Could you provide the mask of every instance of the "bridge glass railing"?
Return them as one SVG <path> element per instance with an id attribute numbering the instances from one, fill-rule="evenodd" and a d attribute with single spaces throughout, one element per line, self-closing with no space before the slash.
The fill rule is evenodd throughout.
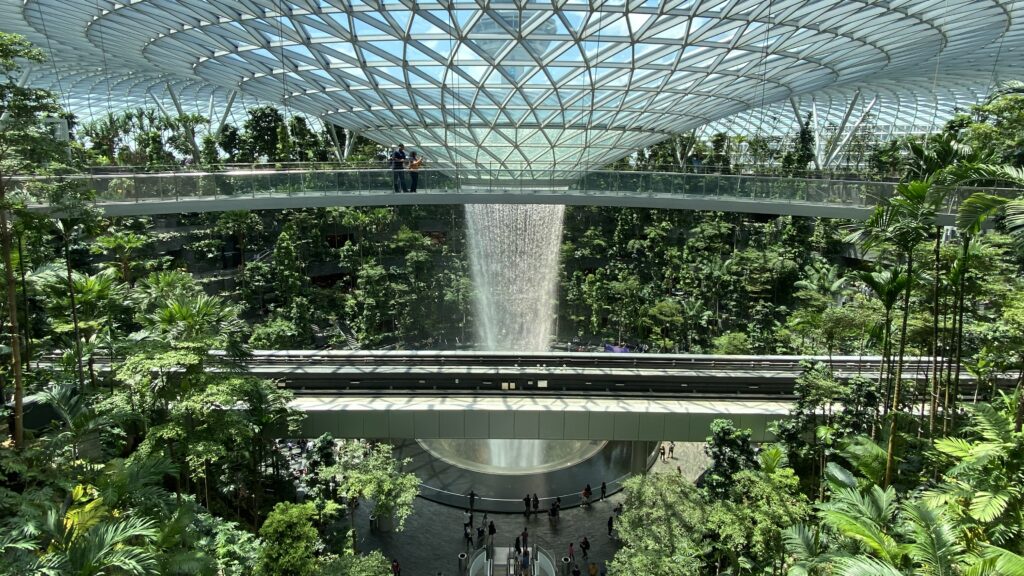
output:
<path id="1" fill-rule="evenodd" d="M 669 172 L 595 171 L 585 173 L 561 170 L 544 172 L 532 171 L 529 178 L 502 179 L 477 170 L 434 169 L 419 171 L 418 193 L 443 194 L 459 193 L 507 195 L 511 194 L 621 196 L 696 197 L 868 207 L 892 194 L 896 185 L 891 182 Z M 395 187 L 395 172 L 385 169 L 360 169 L 356 170 L 251 170 L 206 172 L 99 174 L 64 176 L 58 178 L 77 182 L 95 191 L 95 202 L 101 204 L 308 196 L 378 195 L 392 193 Z M 948 209 L 952 210 L 973 189 L 963 189 L 950 196 Z M 15 185 L 57 178 L 15 178 Z M 985 189 L 990 192 L 1017 195 L 1020 190 Z M 409 187 L 410 174 L 404 171 L 400 176 Z"/>

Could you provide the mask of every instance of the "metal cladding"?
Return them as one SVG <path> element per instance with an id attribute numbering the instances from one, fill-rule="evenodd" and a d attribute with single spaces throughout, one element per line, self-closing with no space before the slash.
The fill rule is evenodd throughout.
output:
<path id="1" fill-rule="evenodd" d="M 105 113 L 108 108 L 131 106 L 173 90 L 192 110 L 213 111 L 233 93 L 327 120 L 383 143 L 403 142 L 435 161 L 485 169 L 574 170 L 601 166 L 674 134 L 734 116 L 757 131 L 766 114 L 820 98 L 838 110 L 857 93 L 863 103 L 879 97 L 879 117 L 910 126 L 932 122 L 939 106 L 973 101 L 1010 75 L 1024 45 L 1024 3 L 1011 0 L 773 0 L 713 0 L 506 2 L 442 2 L 327 0 L 0 0 L 0 14 L 6 31 L 24 33 L 51 55 L 51 63 L 35 67 L 31 83 L 57 90 L 80 115 Z"/>

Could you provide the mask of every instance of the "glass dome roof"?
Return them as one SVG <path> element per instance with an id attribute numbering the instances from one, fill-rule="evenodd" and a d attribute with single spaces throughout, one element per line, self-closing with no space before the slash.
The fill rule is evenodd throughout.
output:
<path id="1" fill-rule="evenodd" d="M 1024 4 L 1006 0 L 894 0 L 883 2 L 852 0 L 715 0 L 504 2 L 418 2 L 400 0 L 0 0 L 0 11 L 9 31 L 24 33 L 50 53 L 54 64 L 31 80 L 99 110 L 170 88 L 199 108 L 220 106 L 231 91 L 329 121 L 385 144 L 403 142 L 434 161 L 492 170 L 585 170 L 608 163 L 679 132 L 738 115 L 754 128 L 755 111 L 819 95 L 839 109 L 855 92 L 888 98 L 896 125 L 903 121 L 899 110 L 920 111 L 962 95 L 982 93 L 1010 73 L 1024 43 Z"/>

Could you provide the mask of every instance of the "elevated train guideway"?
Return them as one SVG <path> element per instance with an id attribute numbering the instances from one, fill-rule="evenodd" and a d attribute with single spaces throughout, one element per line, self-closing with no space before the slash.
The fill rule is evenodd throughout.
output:
<path id="1" fill-rule="evenodd" d="M 703 441 L 714 418 L 730 418 L 740 427 L 751 428 L 755 441 L 770 441 L 769 423 L 786 417 L 791 407 L 794 386 L 805 361 L 830 362 L 839 378 L 876 378 L 881 364 L 879 357 L 728 356 L 588 353 L 494 353 L 447 351 L 257 351 L 248 363 L 251 374 L 276 379 L 297 396 L 293 406 L 307 414 L 302 431 L 307 437 L 329 432 L 340 438 L 485 438 L 625 440 L 658 440 Z M 909 358 L 903 372 L 908 380 L 927 381 L 930 358 Z"/>
<path id="2" fill-rule="evenodd" d="M 214 172 L 139 173 L 61 176 L 66 180 L 74 180 L 96 191 L 95 205 L 110 216 L 128 216 L 258 209 L 289 209 L 340 206 L 497 203 L 587 205 L 719 211 L 859 219 L 867 218 L 876 202 L 893 194 L 895 183 L 817 178 L 787 178 L 763 176 L 650 172 L 597 171 L 585 173 L 561 171 L 529 171 L 514 179 L 496 179 L 480 171 L 463 172 L 454 169 L 420 170 L 418 193 L 394 193 L 393 171 L 382 169 L 328 170 L 237 170 Z M 949 196 L 948 204 L 941 212 L 940 221 L 953 225 L 957 205 L 974 189 L 963 189 Z M 30 210 L 48 212 L 51 208 L 44 203 L 30 203 Z M 1015 191 L 989 188 L 991 194 L 1011 194 Z M 41 178 L 14 179 L 16 186 Z"/>

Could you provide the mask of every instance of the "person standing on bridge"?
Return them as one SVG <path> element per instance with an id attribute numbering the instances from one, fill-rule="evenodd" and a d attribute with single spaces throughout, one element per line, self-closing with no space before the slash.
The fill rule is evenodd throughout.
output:
<path id="1" fill-rule="evenodd" d="M 389 161 L 393 176 L 394 193 L 404 193 L 408 191 L 405 179 L 405 173 L 407 157 L 403 144 L 399 144 L 397 149 L 393 150 L 390 156 Z"/>
<path id="2" fill-rule="evenodd" d="M 419 170 L 423 163 L 423 159 L 419 157 L 417 151 L 412 151 L 409 155 L 409 166 L 408 166 L 410 177 L 410 193 L 416 193 L 418 184 L 419 174 Z"/>

